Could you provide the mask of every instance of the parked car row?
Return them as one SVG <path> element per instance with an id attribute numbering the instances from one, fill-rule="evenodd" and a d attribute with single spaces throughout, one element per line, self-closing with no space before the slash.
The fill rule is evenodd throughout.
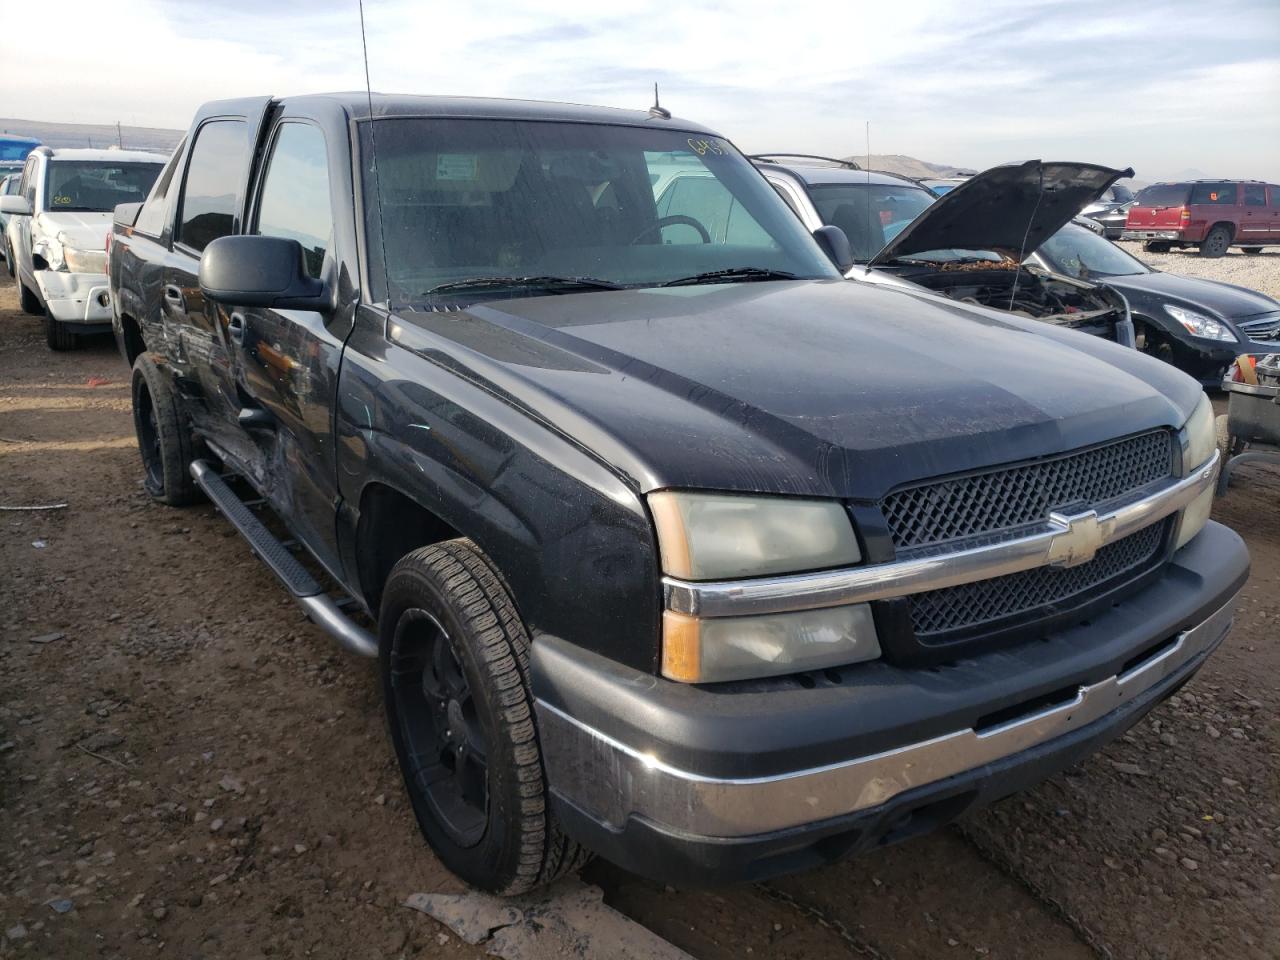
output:
<path id="1" fill-rule="evenodd" d="M 144 201 L 116 207 L 108 263 L 112 325 L 131 371 L 134 415 L 147 492 L 168 505 L 209 497 L 315 622 L 351 651 L 377 658 L 392 742 L 421 832 L 450 870 L 484 890 L 518 894 L 576 868 L 594 851 L 648 877 L 680 884 L 764 879 L 912 837 L 1048 776 L 1119 735 L 1194 674 L 1226 636 L 1249 561 L 1240 537 L 1209 519 L 1218 462 L 1212 405 L 1194 379 L 1113 339 L 1128 321 L 1114 289 L 1028 264 L 1119 171 L 1085 165 L 1021 163 L 963 183 L 938 202 L 911 181 L 783 158 L 751 162 L 715 131 L 668 115 L 555 104 L 359 94 L 232 100 L 205 105 Z M 1010 190 L 1011 206 L 979 224 L 973 203 Z M 280 541 L 254 509 L 272 510 L 290 533 Z M 855 267 L 880 279 L 850 283 Z"/>
<path id="2" fill-rule="evenodd" d="M 74 348 L 78 336 L 109 331 L 112 313 L 106 275 L 105 244 L 113 209 L 120 203 L 141 201 L 146 196 L 167 158 L 156 154 L 122 150 L 54 149 L 41 145 L 28 154 L 15 190 L 0 194 L 0 215 L 6 216 L 3 244 L 6 266 L 18 285 L 21 307 L 25 312 L 44 316 L 47 346 L 57 351 Z"/>
<path id="3" fill-rule="evenodd" d="M 851 278 L 929 289 L 941 295 L 1084 330 L 1135 346 L 1190 373 L 1207 386 L 1217 386 L 1236 354 L 1280 349 L 1280 301 L 1237 285 L 1158 272 L 1098 235 L 1096 225 L 1073 215 L 1076 203 L 1087 205 L 1091 196 L 1117 196 L 1114 180 L 1132 173 L 1087 165 L 1032 163 L 991 168 L 935 201 L 915 180 L 895 175 L 854 170 L 819 160 L 785 158 L 756 164 L 809 230 L 827 224 L 840 227 L 849 238 L 854 265 L 848 274 Z M 1042 181 L 1055 185 L 1055 202 L 1036 206 L 1036 188 Z"/>

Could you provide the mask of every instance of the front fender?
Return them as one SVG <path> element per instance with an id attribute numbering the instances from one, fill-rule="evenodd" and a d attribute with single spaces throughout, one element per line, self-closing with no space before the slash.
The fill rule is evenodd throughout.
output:
<path id="1" fill-rule="evenodd" d="M 532 637 L 553 635 L 641 670 L 656 671 L 660 628 L 660 585 L 655 537 L 641 496 L 605 465 L 570 441 L 492 394 L 405 346 L 388 343 L 380 330 L 358 322 L 344 354 L 335 419 L 340 490 L 349 515 L 357 511 L 366 485 L 375 481 L 398 491 L 473 541 L 496 563 L 512 590 Z M 358 513 L 343 522 L 346 530 L 355 531 Z M 344 549 L 344 563 L 355 562 L 354 552 Z M 348 582 L 359 582 L 358 569 L 349 570 Z"/>

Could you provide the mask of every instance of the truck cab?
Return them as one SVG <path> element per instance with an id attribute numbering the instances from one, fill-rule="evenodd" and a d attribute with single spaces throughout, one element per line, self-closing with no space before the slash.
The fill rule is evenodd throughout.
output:
<path id="1" fill-rule="evenodd" d="M 1238 536 L 1208 518 L 1217 463 L 1212 411 L 1198 384 L 1165 364 L 1100 338 L 903 289 L 847 282 L 848 239 L 834 226 L 810 233 L 746 157 L 716 131 L 660 113 L 513 101 L 335 94 L 206 104 L 145 203 L 117 209 L 109 262 L 115 329 L 131 372 L 135 422 L 147 491 L 174 506 L 210 499 L 320 628 L 379 669 L 392 744 L 422 833 L 449 869 L 479 888 L 511 895 L 551 881 L 597 853 L 648 876 L 688 884 L 760 879 L 911 837 L 1045 777 L 1099 747 L 1184 683 L 1225 637 L 1249 559 Z M 731 197 L 734 227 L 709 221 L 698 192 L 663 198 L 675 176 L 694 169 Z"/>

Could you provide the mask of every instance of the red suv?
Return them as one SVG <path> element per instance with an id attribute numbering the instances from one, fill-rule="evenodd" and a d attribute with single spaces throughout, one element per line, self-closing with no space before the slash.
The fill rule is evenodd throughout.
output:
<path id="1" fill-rule="evenodd" d="M 1144 241 L 1144 250 L 1161 253 L 1176 247 L 1197 247 L 1201 256 L 1216 257 L 1224 255 L 1230 246 L 1240 246 L 1245 253 L 1258 254 L 1264 245 L 1280 244 L 1280 186 L 1257 181 L 1200 180 L 1187 182 L 1158 183 L 1141 190 L 1129 211 L 1122 239 Z"/>

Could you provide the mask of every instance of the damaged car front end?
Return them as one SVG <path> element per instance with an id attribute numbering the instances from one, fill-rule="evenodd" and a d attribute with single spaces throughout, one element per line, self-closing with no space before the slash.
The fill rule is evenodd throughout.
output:
<path id="1" fill-rule="evenodd" d="M 977 175 L 938 200 L 903 229 L 863 266 L 855 267 L 849 276 L 862 281 L 908 283 L 960 302 L 1011 312 L 1056 325 L 1076 329 L 1133 347 L 1135 339 L 1126 299 L 1117 290 L 1053 272 L 1027 260 L 1046 240 L 1074 218 L 1077 212 L 1118 180 L 1133 173 L 1090 164 L 1033 161 L 996 167 Z"/>

